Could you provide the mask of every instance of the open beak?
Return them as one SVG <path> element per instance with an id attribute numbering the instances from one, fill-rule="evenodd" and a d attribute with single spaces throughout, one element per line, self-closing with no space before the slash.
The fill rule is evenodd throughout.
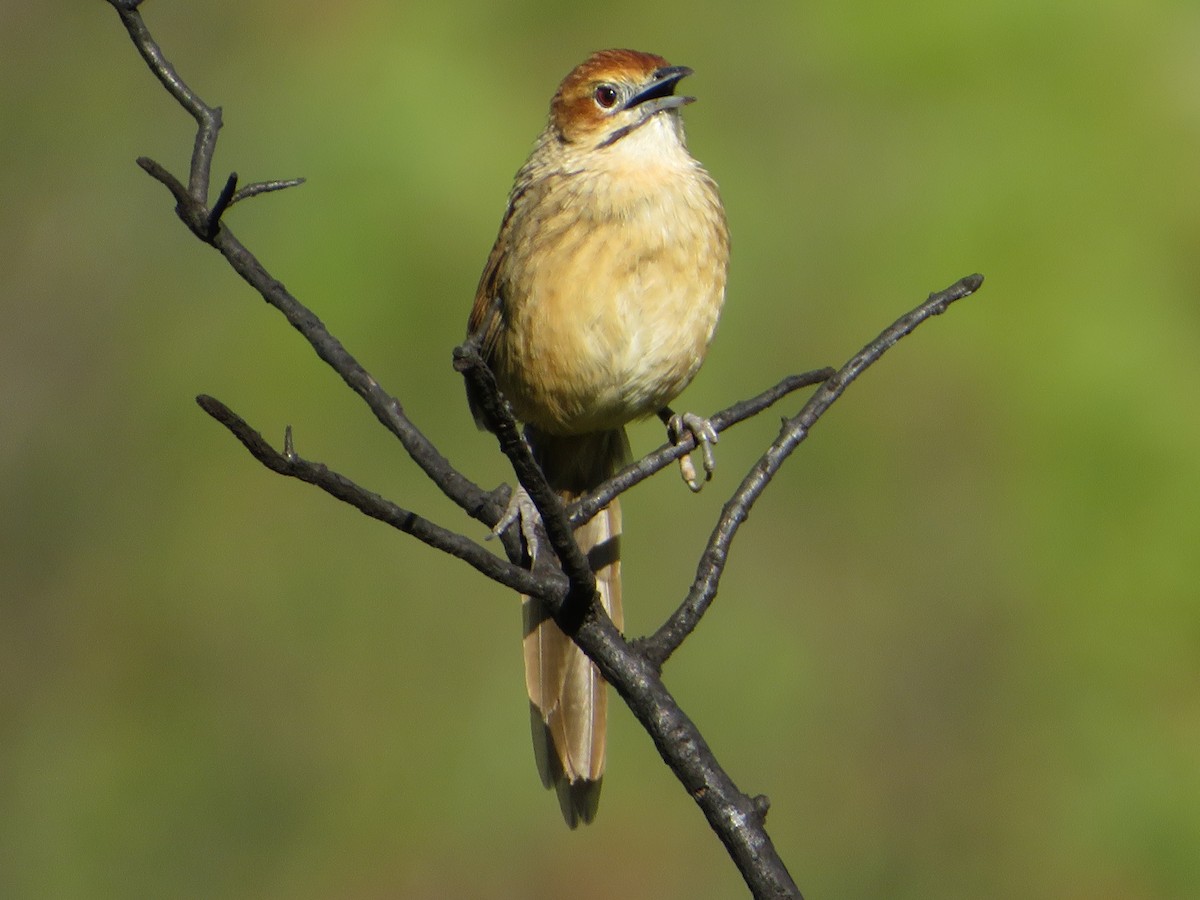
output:
<path id="1" fill-rule="evenodd" d="M 685 66 L 670 66 L 655 70 L 651 81 L 629 99 L 624 105 L 625 110 L 640 106 L 644 117 L 648 117 L 663 110 L 681 107 L 694 101 L 693 97 L 673 95 L 678 82 L 687 76 L 693 74 L 693 70 Z"/>

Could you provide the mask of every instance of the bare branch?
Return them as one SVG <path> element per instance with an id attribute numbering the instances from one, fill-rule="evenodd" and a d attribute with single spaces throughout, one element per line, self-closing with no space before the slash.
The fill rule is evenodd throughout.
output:
<path id="1" fill-rule="evenodd" d="M 682 710 L 661 679 L 658 669 L 647 657 L 628 644 L 607 616 L 588 616 L 574 636 L 651 737 L 661 757 L 701 809 L 710 826 L 725 847 L 755 898 L 803 898 L 768 834 L 764 823 L 770 801 L 764 796 L 751 797 L 741 792 L 718 761 L 697 727 Z"/>
<path id="2" fill-rule="evenodd" d="M 964 278 L 942 291 L 930 295 L 927 301 L 899 319 L 861 350 L 819 388 L 797 415 L 785 421 L 779 436 L 751 469 L 725 506 L 704 552 L 691 590 L 679 608 L 653 636 L 639 643 L 640 648 L 660 667 L 696 627 L 714 599 L 728 558 L 729 548 L 753 505 L 784 462 L 807 436 L 812 427 L 855 379 L 901 339 L 929 318 L 942 313 L 953 303 L 974 293 L 982 285 L 983 275 L 975 274 Z"/>
<path id="3" fill-rule="evenodd" d="M 230 207 L 243 200 L 266 193 L 274 192 L 301 185 L 307 179 L 297 178 L 254 183 L 240 188 L 233 196 L 229 203 Z"/>
<path id="4" fill-rule="evenodd" d="M 221 220 L 226 210 L 238 202 L 261 194 L 278 191 L 303 184 L 306 179 L 298 178 L 256 183 L 237 189 L 238 176 L 236 172 L 230 174 L 216 201 L 207 215 L 207 226 L 204 239 L 210 242 L 220 228 Z"/>
<path id="5" fill-rule="evenodd" d="M 480 355 L 474 341 L 469 340 L 454 350 L 454 366 L 474 388 L 480 407 L 518 479 L 538 509 L 546 534 L 570 585 L 562 614 L 552 606 L 556 619 L 568 635 L 572 634 L 579 618 L 594 606 L 600 616 L 608 617 L 595 601 L 597 582 L 586 557 L 578 545 L 561 499 L 548 483 L 500 392 L 494 376 Z"/>
<path id="6" fill-rule="evenodd" d="M 201 408 L 228 429 L 258 461 L 272 471 L 314 485 L 365 514 L 416 538 L 429 546 L 462 560 L 489 578 L 519 593 L 560 595 L 566 591 L 563 577 L 534 577 L 529 571 L 499 558 L 466 536 L 453 532 L 366 489 L 322 464 L 303 459 L 295 451 L 289 427 L 283 454 L 278 452 L 252 427 L 220 401 L 208 395 L 200 395 L 196 399 Z"/>
<path id="7" fill-rule="evenodd" d="M 220 227 L 221 219 L 227 208 L 231 205 L 237 186 L 238 177 L 236 172 L 232 172 L 228 177 L 217 198 L 206 218 L 205 240 L 211 240 Z"/>
<path id="8" fill-rule="evenodd" d="M 139 157 L 136 161 L 138 165 L 155 179 L 167 187 L 177 201 L 177 211 L 191 204 L 192 200 L 185 186 L 160 164 L 148 157 Z M 181 218 L 184 218 L 184 212 L 179 212 Z"/>
<path id="9" fill-rule="evenodd" d="M 136 47 L 154 73 L 180 105 L 198 121 L 189 187 L 185 191 L 179 181 L 155 161 L 142 157 L 138 164 L 169 189 L 177 201 L 176 212 L 196 235 L 220 251 L 237 273 L 288 319 L 318 353 L 367 404 L 380 422 L 399 439 L 410 456 L 445 494 L 469 514 L 491 527 L 503 511 L 495 498 L 456 470 L 407 417 L 397 399 L 385 392 L 313 313 L 288 292 L 207 208 L 206 198 L 216 138 L 220 125 L 220 109 L 208 106 L 181 78 L 165 58 L 140 16 L 136 3 L 108 0 L 117 10 Z M 285 182 L 265 182 L 272 191 L 289 185 Z M 269 188 L 253 185 L 244 192 L 263 193 Z M 226 205 L 239 198 L 235 192 Z M 225 187 L 236 182 L 234 175 Z"/>
<path id="10" fill-rule="evenodd" d="M 712 828 L 727 849 L 756 897 L 801 897 L 799 891 L 765 831 L 766 797 L 751 798 L 741 792 L 718 762 L 698 729 L 681 709 L 659 676 L 657 666 L 624 639 L 600 605 L 594 601 L 595 579 L 576 542 L 560 501 L 546 482 L 497 387 L 495 380 L 470 340 L 455 351 L 455 364 L 473 386 L 473 392 L 516 473 L 544 517 L 550 516 L 547 528 L 560 559 L 568 559 L 573 570 L 567 572 L 572 586 L 560 604 L 549 602 L 555 618 L 594 662 L 624 700 L 654 742 L 661 756 L 703 811 Z M 572 603 L 585 600 L 578 611 L 569 609 Z"/>
<path id="11" fill-rule="evenodd" d="M 837 372 L 824 370 L 791 377 L 760 395 L 717 414 L 712 421 L 718 432 L 760 412 L 798 388 L 824 382 L 753 468 L 725 506 L 687 598 L 658 633 L 631 647 L 595 600 L 595 579 L 573 536 L 573 529 L 615 497 L 695 447 L 690 436 L 676 446 L 664 446 L 626 469 L 568 511 L 547 484 L 478 351 L 470 341 L 455 352 L 455 365 L 472 384 L 519 481 L 537 506 L 558 566 L 545 553 L 532 573 L 521 567 L 522 549 L 515 529 L 506 536 L 507 563 L 465 537 L 380 497 L 322 465 L 298 456 L 289 428 L 281 454 L 232 411 L 211 397 L 196 398 L 202 407 L 229 430 L 259 462 L 278 473 L 310 483 L 363 512 L 463 560 L 488 577 L 516 591 L 539 597 L 622 697 L 653 740 L 664 760 L 698 804 L 756 897 L 801 897 L 764 827 L 767 798 L 744 795 L 718 763 L 698 730 L 676 703 L 660 677 L 661 665 L 695 628 L 715 596 L 732 542 L 754 502 L 818 419 L 860 373 L 921 322 L 977 289 L 983 278 L 975 275 L 940 293 L 896 323 Z M 139 165 L 171 191 L 179 217 L 199 238 L 220 251 L 232 268 L 305 337 L 316 352 L 362 399 L 432 481 L 472 517 L 492 527 L 500 517 L 507 489 L 487 492 L 458 472 L 406 416 L 399 400 L 386 392 L 314 315 L 274 279 L 222 221 L 227 210 L 240 200 L 299 184 L 302 179 L 259 182 L 237 189 L 237 174 L 229 175 L 211 209 L 206 202 L 222 110 L 204 103 L 177 74 L 150 35 L 138 11 L 141 0 L 110 0 L 150 70 L 198 124 L 187 186 L 154 160 L 139 158 Z"/>
<path id="12" fill-rule="evenodd" d="M 572 504 L 569 508 L 572 526 L 577 527 L 590 519 L 619 495 L 658 472 L 680 457 L 695 449 L 695 439 L 686 429 L 679 444 L 667 443 L 626 467 L 589 494 Z M 755 397 L 737 403 L 715 414 L 709 419 L 715 430 L 719 433 L 763 411 L 785 396 L 798 389 L 820 383 L 833 376 L 833 368 L 824 368 L 788 377 Z"/>
<path id="13" fill-rule="evenodd" d="M 364 401 L 380 422 L 399 439 L 410 457 L 443 492 L 469 514 L 490 527 L 499 517 L 503 509 L 491 494 L 469 480 L 448 461 L 406 415 L 398 399 L 386 392 L 312 312 L 287 291 L 235 237 L 225 225 L 211 241 L 239 275 L 255 288 L 268 303 L 284 314 L 290 324 L 305 337 L 321 359 L 331 366 Z"/>
<path id="14" fill-rule="evenodd" d="M 140 3 L 127 0 L 109 0 L 118 13 L 136 47 L 151 70 L 177 102 L 196 120 L 198 128 L 193 150 L 188 189 L 190 196 L 200 204 L 206 203 L 212 159 L 218 134 L 221 127 L 221 108 L 206 105 L 180 77 L 152 37 L 138 11 Z"/>

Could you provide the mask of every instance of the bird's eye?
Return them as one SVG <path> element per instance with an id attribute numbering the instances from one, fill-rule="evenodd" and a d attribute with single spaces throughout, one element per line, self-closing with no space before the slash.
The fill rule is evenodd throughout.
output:
<path id="1" fill-rule="evenodd" d="M 605 83 L 599 85 L 595 88 L 593 96 L 596 103 L 599 107 L 606 110 L 611 109 L 615 106 L 619 97 L 619 93 L 616 87 L 611 84 Z"/>

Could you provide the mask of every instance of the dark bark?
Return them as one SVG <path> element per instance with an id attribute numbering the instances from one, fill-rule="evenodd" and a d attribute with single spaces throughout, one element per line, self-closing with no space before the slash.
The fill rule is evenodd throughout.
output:
<path id="1" fill-rule="evenodd" d="M 854 379 L 918 325 L 979 288 L 983 276 L 972 275 L 933 296 L 901 318 L 836 371 L 825 369 L 789 377 L 753 398 L 738 403 L 710 417 L 718 433 L 759 413 L 798 388 L 821 385 L 797 415 L 784 420 L 779 436 L 762 455 L 727 502 L 701 558 L 691 590 L 670 618 L 650 637 L 629 643 L 594 601 L 595 579 L 571 532 L 610 501 L 695 448 L 689 433 L 677 445 L 667 444 L 625 468 L 591 494 L 566 508 L 545 481 L 485 364 L 469 341 L 455 351 L 454 364 L 470 383 L 517 478 L 538 509 L 551 554 L 543 554 L 531 572 L 518 528 L 509 528 L 502 536 L 507 562 L 471 539 L 373 493 L 325 466 L 299 457 L 287 432 L 281 452 L 221 402 L 205 395 L 197 399 L 202 408 L 228 429 L 259 462 L 274 472 L 303 480 L 432 547 L 463 560 L 485 576 L 513 590 L 541 598 L 580 647 L 591 657 L 653 740 L 661 756 L 698 805 L 756 898 L 801 897 L 766 830 L 767 797 L 744 794 L 720 765 L 697 728 L 677 704 L 661 678 L 661 667 L 698 625 L 715 598 L 734 538 L 749 512 L 782 465 Z M 186 185 L 158 163 L 143 157 L 137 163 L 172 193 L 177 215 L 199 239 L 218 250 L 232 268 L 292 325 L 359 396 L 431 481 L 473 518 L 492 528 L 500 520 L 509 497 L 508 490 L 486 491 L 457 470 L 409 419 L 398 399 L 384 390 L 308 308 L 291 295 L 234 236 L 222 218 L 235 204 L 252 197 L 298 185 L 303 179 L 265 181 L 238 188 L 237 174 L 228 175 L 214 202 L 209 203 L 212 164 L 222 111 L 205 103 L 178 75 L 152 37 L 139 12 L 140 0 L 110 0 L 147 65 L 175 100 L 196 120 L 197 129 Z"/>

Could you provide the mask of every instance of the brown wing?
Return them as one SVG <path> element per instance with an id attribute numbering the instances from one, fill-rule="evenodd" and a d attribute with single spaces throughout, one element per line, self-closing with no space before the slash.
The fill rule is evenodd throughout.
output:
<path id="1" fill-rule="evenodd" d="M 480 278 L 468 323 L 467 338 L 476 340 L 485 361 L 490 365 L 497 338 L 503 325 L 504 311 L 504 301 L 499 274 L 508 243 L 507 235 L 513 209 L 510 202 L 496 240 Z M 482 429 L 487 427 L 473 391 L 469 385 L 467 391 L 468 402 L 477 426 Z"/>
<path id="2" fill-rule="evenodd" d="M 504 256 L 507 243 L 507 227 L 512 215 L 511 206 L 506 214 L 499 233 L 480 278 L 468 323 L 467 334 L 469 338 L 479 336 L 481 351 L 487 359 L 494 346 L 500 315 L 502 302 L 499 281 L 499 269 Z"/>
<path id="3" fill-rule="evenodd" d="M 491 365 L 496 343 L 505 326 L 509 298 L 505 296 L 505 286 L 500 273 L 510 244 L 510 237 L 517 211 L 537 202 L 546 193 L 555 178 L 545 174 L 540 181 L 534 179 L 527 165 L 517 175 L 497 237 L 481 275 L 468 323 L 467 336 L 477 340 L 485 362 Z M 481 428 L 486 428 L 476 400 L 468 387 L 468 400 L 477 425 Z"/>
<path id="4" fill-rule="evenodd" d="M 503 288 L 500 282 L 500 269 L 509 245 L 509 237 L 516 211 L 542 192 L 534 189 L 527 169 L 523 168 L 517 175 L 497 237 L 480 278 L 468 324 L 468 338 L 479 335 L 481 350 L 486 360 L 490 357 L 501 325 L 504 312 Z"/>

